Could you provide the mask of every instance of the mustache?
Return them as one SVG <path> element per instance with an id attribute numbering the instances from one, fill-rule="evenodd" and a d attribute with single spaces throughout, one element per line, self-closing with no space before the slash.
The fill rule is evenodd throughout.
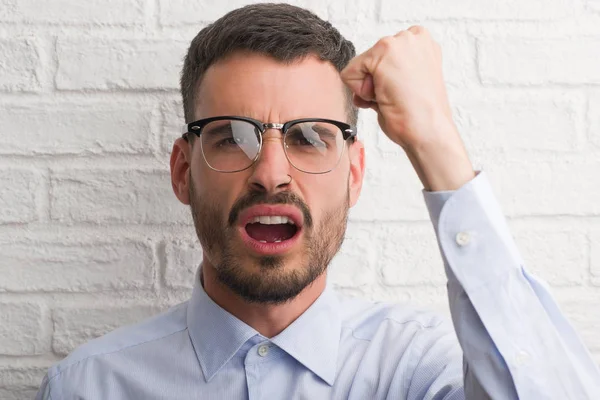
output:
<path id="1" fill-rule="evenodd" d="M 228 223 L 229 227 L 233 227 L 238 219 L 240 213 L 245 209 L 255 205 L 263 204 L 267 204 L 271 205 L 278 204 L 293 205 L 299 208 L 303 215 L 304 221 L 304 226 L 311 228 L 313 225 L 313 220 L 309 209 L 307 205 L 299 196 L 292 192 L 281 192 L 274 194 L 270 194 L 263 192 L 252 191 L 238 199 L 233 205 L 229 214 Z"/>

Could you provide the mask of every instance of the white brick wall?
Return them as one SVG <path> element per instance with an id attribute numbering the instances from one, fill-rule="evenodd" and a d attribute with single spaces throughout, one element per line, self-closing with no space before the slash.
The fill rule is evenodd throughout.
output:
<path id="1" fill-rule="evenodd" d="M 179 71 L 186 46 L 201 27 L 231 8 L 252 2 L 248 0 L 206 1 L 128 0 L 124 1 L 28 0 L 0 0 L 0 323 L 0 399 L 31 398 L 46 368 L 79 344 L 120 325 L 136 321 L 187 298 L 200 256 L 188 211 L 172 196 L 168 173 L 168 155 L 183 118 L 177 89 Z M 363 0 L 293 0 L 332 20 L 363 51 L 380 37 L 418 23 L 428 26 L 443 47 L 445 72 L 456 118 L 476 165 L 487 170 L 530 269 L 550 283 L 558 300 L 600 363 L 600 27 L 600 2 L 596 0 L 453 1 Z M 351 214 L 346 242 L 331 266 L 331 278 L 343 292 L 368 298 L 408 302 L 447 312 L 443 272 L 415 173 L 400 150 L 378 131 L 375 117 L 364 113 L 360 128 L 367 147 L 368 172 L 362 198 Z"/>

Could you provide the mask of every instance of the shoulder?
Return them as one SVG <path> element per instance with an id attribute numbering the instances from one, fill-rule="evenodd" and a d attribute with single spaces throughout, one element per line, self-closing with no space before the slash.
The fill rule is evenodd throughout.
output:
<path id="1" fill-rule="evenodd" d="M 419 309 L 408 305 L 349 299 L 341 300 L 343 313 L 341 350 L 347 359 L 358 353 L 359 363 L 362 367 L 358 367 L 359 373 L 371 380 L 390 379 L 384 385 L 391 385 L 392 380 L 397 383 L 402 382 L 402 376 L 418 377 L 409 386 L 422 387 L 437 381 L 459 388 L 462 384 L 462 352 L 452 325 L 451 321 L 442 314 Z"/>
<path id="2" fill-rule="evenodd" d="M 187 329 L 187 301 L 151 318 L 145 320 L 140 323 L 120 328 L 80 346 L 64 359 L 48 370 L 48 379 L 51 381 L 67 371 L 79 367 L 88 362 L 96 361 L 103 356 L 125 353 L 130 349 L 149 345 Z"/>
<path id="3" fill-rule="evenodd" d="M 452 328 L 448 319 L 441 314 L 405 305 L 385 302 L 374 302 L 360 299 L 339 296 L 342 313 L 342 329 L 349 331 L 357 339 L 370 341 L 382 331 L 394 332 L 394 337 L 422 335 L 445 335 L 452 332 Z"/>

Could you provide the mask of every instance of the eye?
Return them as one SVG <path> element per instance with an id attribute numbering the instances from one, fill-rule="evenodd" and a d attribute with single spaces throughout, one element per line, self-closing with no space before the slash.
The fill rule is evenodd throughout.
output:
<path id="1" fill-rule="evenodd" d="M 239 146 L 248 145 L 250 140 L 246 137 L 235 136 L 229 136 L 229 137 L 219 140 L 216 144 L 217 147 L 222 147 Z"/>
<path id="2" fill-rule="evenodd" d="M 316 146 L 317 142 L 312 139 L 307 138 L 301 135 L 292 135 L 288 141 L 288 144 L 292 146 Z"/>
<path id="3" fill-rule="evenodd" d="M 286 143 L 288 146 L 305 147 L 326 147 L 327 145 L 319 136 L 316 132 L 309 128 L 301 129 L 296 128 L 290 131 L 289 131 L 286 139 Z"/>

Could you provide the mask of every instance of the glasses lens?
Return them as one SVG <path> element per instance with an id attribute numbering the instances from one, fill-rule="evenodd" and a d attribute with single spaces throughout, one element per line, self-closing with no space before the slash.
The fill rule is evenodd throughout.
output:
<path id="1" fill-rule="evenodd" d="M 287 130 L 285 140 L 285 149 L 289 160 L 297 169 L 311 173 L 321 173 L 330 171 L 336 166 L 340 159 L 342 153 L 344 142 L 341 130 L 335 125 L 323 122 L 301 122 L 293 125 Z"/>
<path id="2" fill-rule="evenodd" d="M 260 149 L 260 131 L 251 123 L 245 121 L 233 120 L 220 120 L 211 122 L 204 126 L 200 135 L 203 154 L 208 165 L 213 169 L 224 172 L 230 172 L 242 170 L 249 167 L 257 157 Z"/>

